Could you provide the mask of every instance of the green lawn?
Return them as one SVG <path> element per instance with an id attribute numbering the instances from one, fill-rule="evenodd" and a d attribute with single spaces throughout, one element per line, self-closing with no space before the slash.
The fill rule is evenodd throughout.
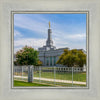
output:
<path id="1" fill-rule="evenodd" d="M 54 82 L 45 82 L 47 83 L 43 82 L 41 82 L 45 84 L 41 84 L 37 82 L 38 83 L 30 83 L 22 81 L 14 80 L 14 86 L 16 87 L 20 86 L 24 87 L 29 86 L 33 86 L 33 87 L 37 86 L 41 87 L 39 86 L 44 86 L 49 87 L 47 86 L 51 87 L 55 87 L 54 86 L 58 87 L 61 86 L 62 87 L 63 86 L 70 87 L 86 87 L 86 85 L 77 84 L 73 84 L 74 85 L 72 86 L 72 84 L 69 83 L 65 83 L 61 84 L 63 83 L 58 83 L 54 84 Z"/>
<path id="2" fill-rule="evenodd" d="M 31 83 L 20 81 L 14 80 L 14 84 L 15 88 L 17 86 L 52 86 L 50 85 L 43 84 L 35 83 Z"/>
<path id="3" fill-rule="evenodd" d="M 65 72 L 67 73 L 62 72 L 58 73 L 60 72 L 56 72 L 55 79 L 66 80 L 72 80 L 72 73 L 70 72 Z M 84 72 L 74 72 L 73 75 L 73 81 L 77 81 L 86 82 L 86 73 Z M 52 72 L 41 72 L 41 78 L 47 78 L 54 79 L 54 73 Z M 40 75 L 39 71 L 34 71 L 33 77 L 34 76 L 35 77 L 39 77 Z M 25 73 L 24 71 L 23 76 L 28 76 L 28 73 Z M 18 74 L 14 74 L 17 75 L 21 76 L 23 74 L 20 73 Z"/>
<path id="4" fill-rule="evenodd" d="M 56 79 L 67 80 L 72 80 L 72 73 L 67 73 L 69 72 L 65 73 L 64 72 L 62 73 L 61 71 L 60 73 L 56 73 L 55 77 Z M 80 72 L 81 73 L 75 72 L 77 73 L 73 73 L 73 81 L 79 81 L 86 82 L 86 73 Z M 54 78 L 54 73 L 52 72 L 41 72 L 41 78 Z M 34 71 L 36 72 L 34 72 L 34 77 L 39 77 L 39 72 Z"/>
<path id="5" fill-rule="evenodd" d="M 86 87 L 86 85 L 82 84 L 73 84 L 72 86 L 72 83 L 67 83 L 59 82 L 55 82 L 55 83 L 51 81 L 45 81 L 41 80 L 41 83 L 53 85 L 51 86 L 56 86 L 60 87 L 58 86 L 63 87 L 61 86 L 70 87 L 81 87 L 79 86 L 83 87 Z M 40 83 L 39 80 L 34 80 L 34 82 Z"/>

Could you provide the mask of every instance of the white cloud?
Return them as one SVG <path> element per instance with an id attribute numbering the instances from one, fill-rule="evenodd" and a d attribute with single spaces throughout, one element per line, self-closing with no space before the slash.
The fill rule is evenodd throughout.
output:
<path id="1" fill-rule="evenodd" d="M 53 36 L 58 38 L 61 39 L 61 38 L 66 39 L 70 39 L 77 40 L 86 39 L 86 33 L 80 33 L 74 34 L 66 32 L 59 30 L 57 31 L 52 32 L 54 33 Z"/>
<path id="2" fill-rule="evenodd" d="M 20 15 L 16 15 L 14 21 L 14 25 L 19 27 L 31 30 L 36 32 L 41 35 L 46 36 L 47 34 L 48 24 L 48 20 L 44 19 L 43 17 L 39 15 L 39 16 L 34 15 L 34 17 L 33 18 L 25 16 L 23 17 L 22 15 L 18 16 Z M 63 27 L 59 24 L 52 22 L 51 21 L 52 25 L 50 26 L 53 26 L 52 31 L 53 31 L 53 35 L 59 38 L 63 37 L 63 39 L 78 39 L 79 40 L 85 38 L 85 33 L 80 33 L 76 34 L 65 32 L 65 30 L 68 31 L 66 29 L 64 30 L 63 31 Z"/>
<path id="3" fill-rule="evenodd" d="M 42 34 L 43 35 L 47 33 L 47 30 L 46 30 L 48 26 L 48 24 L 47 26 L 48 22 L 46 22 L 46 19 L 44 23 L 40 21 L 33 18 L 29 18 L 25 16 L 24 17 L 20 15 L 21 16 L 16 16 L 14 20 L 14 25 L 19 27 L 31 30 L 35 32 L 38 32 L 38 34 Z M 40 16 L 41 20 L 42 20 L 42 19 Z M 39 16 L 38 17 L 39 19 Z M 43 20 L 44 22 L 44 19 Z"/>
<path id="4" fill-rule="evenodd" d="M 19 47 L 14 47 L 14 53 L 15 53 L 19 50 L 23 48 L 21 46 Z"/>
<path id="5" fill-rule="evenodd" d="M 56 47 L 58 48 L 62 48 L 67 47 L 73 49 L 75 48 L 80 49 L 86 49 L 86 44 L 85 39 L 86 41 L 86 35 L 84 34 L 72 34 L 74 35 L 66 34 L 67 35 L 63 34 L 59 35 L 60 34 L 57 35 L 56 33 L 56 36 L 54 36 L 53 40 Z"/>
<path id="6" fill-rule="evenodd" d="M 85 46 L 84 45 L 80 43 L 80 41 L 84 41 L 86 38 L 86 34 L 84 33 L 79 33 L 75 34 L 66 32 L 66 30 L 63 30 L 62 26 L 59 24 L 53 23 L 51 22 L 53 27 L 52 30 L 53 31 L 52 35 L 54 43 L 54 45 L 58 48 L 64 47 L 75 48 L 85 48 Z M 20 15 L 21 16 L 15 16 L 14 21 L 14 25 L 22 28 L 28 29 L 34 31 L 33 33 L 36 32 L 36 33 L 44 36 L 45 37 L 47 37 L 48 22 L 49 21 L 45 19 L 41 16 L 35 16 L 34 18 L 30 18 L 25 16 L 24 17 Z M 14 52 L 18 51 L 20 49 L 24 46 L 26 45 L 31 46 L 36 49 L 43 46 L 44 44 L 45 46 L 46 40 L 46 39 L 29 38 L 24 38 L 24 35 L 22 39 L 22 37 L 22 34 L 19 31 L 15 30 L 14 29 L 15 33 L 14 31 L 14 36 L 17 37 L 17 38 L 17 40 L 14 40 L 14 45 L 15 49 Z M 78 44 L 76 44 L 73 42 L 75 42 L 78 41 Z M 71 41 L 72 43 L 68 42 Z M 19 37 L 21 37 L 21 38 L 18 38 Z"/>
<path id="7" fill-rule="evenodd" d="M 82 39 L 86 38 L 86 35 L 84 34 L 74 34 L 72 35 L 68 35 L 67 39 L 68 38 L 73 39 Z"/>
<path id="8" fill-rule="evenodd" d="M 14 37 L 22 37 L 22 35 L 19 31 L 15 30 L 14 31 Z"/>
<path id="9" fill-rule="evenodd" d="M 41 39 L 29 38 L 21 38 L 14 41 L 14 49 L 15 47 L 14 52 L 16 52 L 17 51 L 26 45 L 29 46 L 34 47 L 32 48 L 38 49 L 38 48 L 43 46 L 44 45 L 45 45 L 46 40 L 45 39 Z"/>
<path id="10" fill-rule="evenodd" d="M 85 36 L 84 34 L 80 34 L 70 35 L 69 34 L 65 36 L 63 33 L 61 36 L 59 35 L 55 37 L 52 38 L 54 45 L 55 46 L 58 48 L 68 47 L 71 48 L 81 48 L 85 49 L 85 45 L 83 41 L 83 44 L 79 42 L 77 44 L 73 42 L 75 42 L 81 40 L 81 42 L 83 38 L 84 40 Z M 26 45 L 30 46 L 36 49 L 39 49 L 37 48 L 41 47 L 46 44 L 46 39 L 31 38 L 20 38 L 16 40 L 14 40 L 14 45 L 15 49 L 14 52 L 18 51 L 20 49 Z M 72 43 L 69 42 L 70 38 L 72 42 Z"/>

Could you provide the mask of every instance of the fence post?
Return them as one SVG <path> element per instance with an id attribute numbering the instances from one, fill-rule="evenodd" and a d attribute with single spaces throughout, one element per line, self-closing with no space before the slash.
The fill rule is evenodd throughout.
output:
<path id="1" fill-rule="evenodd" d="M 55 65 L 54 68 L 54 86 L 55 84 L 56 72 Z"/>
<path id="2" fill-rule="evenodd" d="M 32 84 L 33 80 L 33 66 L 30 66 L 29 64 L 28 69 L 28 82 L 31 82 Z"/>
<path id="3" fill-rule="evenodd" d="M 73 66 L 72 68 L 72 87 L 73 85 Z"/>
<path id="4" fill-rule="evenodd" d="M 41 82 L 41 66 L 39 66 L 39 82 Z"/>

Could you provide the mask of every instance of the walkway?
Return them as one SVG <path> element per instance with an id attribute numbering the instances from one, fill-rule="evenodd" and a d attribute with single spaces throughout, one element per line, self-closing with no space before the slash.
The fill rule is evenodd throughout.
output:
<path id="1" fill-rule="evenodd" d="M 54 79 L 45 78 L 41 78 L 41 79 L 37 77 L 34 77 L 34 79 L 39 80 L 45 81 L 49 81 L 54 82 L 55 80 L 55 82 L 68 83 L 72 83 L 72 81 L 68 80 L 64 80 Z M 79 84 L 86 85 L 86 82 L 74 81 L 73 82 L 73 84 Z M 14 75 L 15 78 L 25 78 L 23 79 L 29 78 L 25 76 L 21 77 L 23 76 L 18 76 Z"/>

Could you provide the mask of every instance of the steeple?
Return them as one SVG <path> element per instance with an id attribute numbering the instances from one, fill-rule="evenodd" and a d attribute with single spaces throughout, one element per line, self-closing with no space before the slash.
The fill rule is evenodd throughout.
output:
<path id="1" fill-rule="evenodd" d="M 40 48 L 39 47 L 39 51 L 45 51 L 52 50 L 56 50 L 56 48 L 57 47 L 53 46 L 52 35 L 52 31 L 50 27 L 51 27 L 50 22 L 49 20 L 49 26 L 48 33 L 48 37 L 46 43 L 46 45 Z"/>
<path id="2" fill-rule="evenodd" d="M 49 30 L 50 28 L 50 20 L 49 22 Z"/>
<path id="3" fill-rule="evenodd" d="M 49 47 L 53 46 L 52 35 L 52 30 L 50 28 L 50 22 L 49 20 L 49 25 L 48 34 L 48 38 L 46 42 L 46 46 L 50 46 Z"/>

